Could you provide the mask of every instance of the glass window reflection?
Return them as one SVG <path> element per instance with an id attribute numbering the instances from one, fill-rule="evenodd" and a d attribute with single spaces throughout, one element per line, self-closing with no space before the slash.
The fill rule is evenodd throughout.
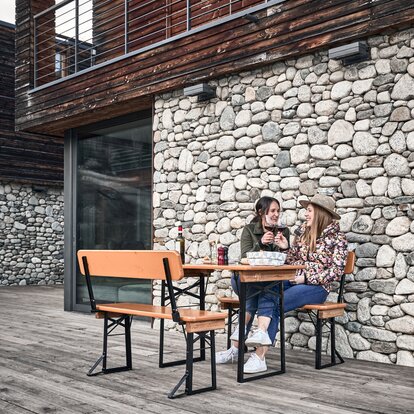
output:
<path id="1" fill-rule="evenodd" d="M 149 116 L 144 118 L 131 120 L 131 117 L 100 128 L 79 130 L 78 135 L 77 174 L 77 249 L 115 249 L 126 250 L 131 249 L 142 250 L 151 248 L 152 232 L 152 214 L 151 210 L 152 192 L 152 141 L 151 120 Z M 124 301 L 151 302 L 151 283 L 127 279 L 97 278 L 93 280 L 96 299 L 102 301 Z M 78 273 L 77 278 L 77 304 L 88 303 L 88 298 L 84 278 Z"/>

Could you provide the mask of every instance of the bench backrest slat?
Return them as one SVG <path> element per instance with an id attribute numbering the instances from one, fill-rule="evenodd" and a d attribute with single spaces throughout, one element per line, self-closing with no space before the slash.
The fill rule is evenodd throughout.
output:
<path id="1" fill-rule="evenodd" d="M 175 251 L 159 251 L 137 250 L 79 250 L 77 254 L 80 271 L 85 276 L 85 270 L 83 264 L 82 258 L 86 256 L 90 275 L 93 276 L 116 277 L 129 278 L 166 280 L 163 261 L 164 257 L 168 259 L 169 266 L 172 280 L 180 280 L 184 275 L 180 255 Z"/>
<path id="2" fill-rule="evenodd" d="M 346 265 L 345 266 L 344 270 L 344 274 L 350 274 L 353 272 L 355 263 L 355 252 L 353 251 L 349 251 L 347 257 Z"/>
<path id="3" fill-rule="evenodd" d="M 344 270 L 344 271 L 341 277 L 339 290 L 338 295 L 338 303 L 342 303 L 343 301 L 343 295 L 344 291 L 345 279 L 346 275 L 349 274 L 353 273 L 355 264 L 355 252 L 353 251 L 348 251 L 348 253 L 346 263 Z"/>

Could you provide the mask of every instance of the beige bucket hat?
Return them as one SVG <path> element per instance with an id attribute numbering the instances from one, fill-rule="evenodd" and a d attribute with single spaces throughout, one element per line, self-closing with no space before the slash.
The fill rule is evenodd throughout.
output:
<path id="1" fill-rule="evenodd" d="M 300 200 L 299 202 L 305 209 L 310 204 L 316 205 L 322 208 L 333 216 L 334 219 L 340 219 L 340 217 L 335 211 L 335 201 L 331 197 L 324 195 L 320 194 L 316 194 L 309 200 Z"/>

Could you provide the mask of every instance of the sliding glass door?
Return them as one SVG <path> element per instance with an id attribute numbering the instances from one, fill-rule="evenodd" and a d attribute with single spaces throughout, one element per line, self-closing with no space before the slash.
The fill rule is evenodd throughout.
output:
<path id="1" fill-rule="evenodd" d="M 76 130 L 71 136 L 75 141 L 72 151 L 74 155 L 73 164 L 74 192 L 76 196 L 71 200 L 75 210 L 72 226 L 76 247 L 74 253 L 80 249 L 151 249 L 152 241 L 152 140 L 151 117 L 148 112 L 115 119 L 102 124 Z M 97 278 L 93 280 L 95 297 L 99 301 L 128 301 L 151 302 L 151 283 L 127 279 Z M 88 304 L 89 300 L 84 278 L 79 272 L 76 265 L 75 281 L 72 285 L 74 289 L 74 309 L 79 309 Z"/>

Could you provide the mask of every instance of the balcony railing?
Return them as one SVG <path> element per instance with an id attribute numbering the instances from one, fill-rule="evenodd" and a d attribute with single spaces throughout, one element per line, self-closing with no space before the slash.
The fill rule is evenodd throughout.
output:
<path id="1" fill-rule="evenodd" d="M 251 13 L 287 0 L 63 0 L 34 16 L 34 85 L 36 89 L 106 64 L 125 57 L 140 53 L 163 44 L 245 15 L 249 17 Z"/>

